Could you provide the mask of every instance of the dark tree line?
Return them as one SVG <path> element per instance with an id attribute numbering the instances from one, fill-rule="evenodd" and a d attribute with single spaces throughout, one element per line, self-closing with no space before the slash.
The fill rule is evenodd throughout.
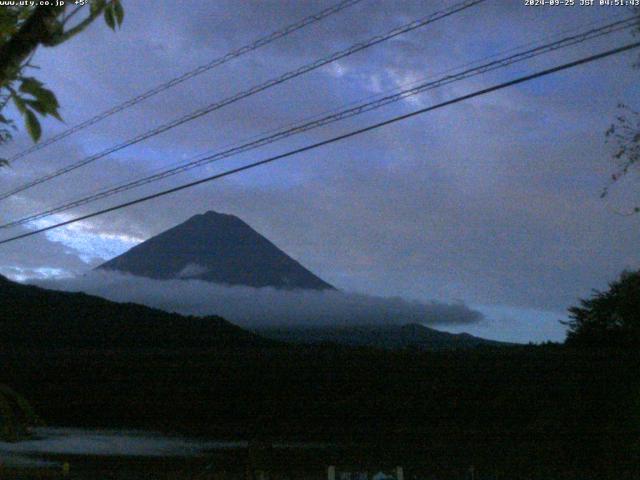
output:
<path id="1" fill-rule="evenodd" d="M 607 291 L 595 291 L 590 298 L 581 300 L 579 306 L 570 307 L 569 311 L 571 320 L 565 323 L 569 328 L 566 341 L 568 345 L 598 347 L 634 348 L 640 347 L 640 271 L 634 272 L 623 272 L 617 281 L 611 282 Z"/>

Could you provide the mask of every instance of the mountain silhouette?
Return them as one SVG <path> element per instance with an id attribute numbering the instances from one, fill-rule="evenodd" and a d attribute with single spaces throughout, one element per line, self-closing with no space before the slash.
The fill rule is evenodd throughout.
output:
<path id="1" fill-rule="evenodd" d="M 263 337 L 288 343 L 313 345 L 330 343 L 352 347 L 370 347 L 394 350 L 398 349 L 435 350 L 470 349 L 481 347 L 498 347 L 512 345 L 508 343 L 490 340 L 473 336 L 467 333 L 454 334 L 438 330 L 414 323 L 398 325 L 369 325 L 306 327 L 259 328 L 254 331 Z"/>
<path id="2" fill-rule="evenodd" d="M 123 254 L 108 261 L 96 268 L 106 270 L 113 270 L 154 279 L 194 279 L 230 285 L 244 285 L 254 287 L 273 287 L 283 289 L 308 289 L 321 290 L 334 288 L 301 265 L 236 216 L 209 211 L 190 218 L 184 222 L 139 244 Z"/>
<path id="3" fill-rule="evenodd" d="M 0 353 L 14 351 L 53 351 L 81 349 L 118 350 L 136 351 L 145 350 L 163 351 L 204 350 L 215 350 L 262 347 L 274 344 L 217 316 L 199 317 L 180 315 L 133 303 L 119 303 L 82 293 L 56 291 L 11 281 L 0 275 Z"/>

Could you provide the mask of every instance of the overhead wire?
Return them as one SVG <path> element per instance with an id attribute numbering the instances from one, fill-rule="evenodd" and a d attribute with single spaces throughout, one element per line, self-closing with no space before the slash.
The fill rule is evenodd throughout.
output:
<path id="1" fill-rule="evenodd" d="M 435 12 L 427 16 L 395 28 L 384 34 L 375 36 L 363 42 L 357 43 L 343 50 L 339 51 L 279 76 L 229 97 L 199 109 L 107 149 L 33 180 L 0 194 L 0 201 L 12 196 L 92 163 L 111 154 L 165 132 L 183 124 L 201 117 L 221 108 L 317 69 L 325 65 L 408 32 L 422 27 L 482 3 L 487 0 L 465 0 L 449 7 Z"/>
<path id="2" fill-rule="evenodd" d="M 186 81 L 242 56 L 269 44 L 352 6 L 364 0 L 344 0 L 334 5 L 269 34 L 198 67 L 158 85 L 142 93 L 104 111 L 32 146 L 8 158 L 8 162 L 10 163 L 42 149 L 107 118 Z"/>
<path id="3" fill-rule="evenodd" d="M 620 31 L 634 26 L 637 19 L 633 16 L 593 28 L 504 57 L 454 74 L 449 74 L 434 81 L 424 82 L 412 87 L 401 90 L 397 93 L 389 95 L 317 118 L 310 121 L 277 131 L 273 134 L 261 137 L 231 148 L 210 154 L 197 156 L 195 160 L 167 169 L 162 170 L 139 179 L 121 184 L 64 204 L 0 225 L 0 230 L 28 223 L 37 220 L 106 198 L 165 178 L 269 144 L 285 138 L 370 111 L 418 94 L 481 74 L 489 72 L 551 52 Z"/>
<path id="4" fill-rule="evenodd" d="M 430 106 L 423 108 L 376 123 L 318 142 L 258 161 L 254 162 L 194 181 L 97 211 L 5 239 L 0 240 L 0 245 L 5 244 L 78 222 L 145 202 L 199 185 L 264 165 L 327 145 L 335 143 L 370 131 L 461 102 L 562 71 L 609 57 L 640 47 L 640 41 L 629 44 L 543 70 L 495 85 Z"/>

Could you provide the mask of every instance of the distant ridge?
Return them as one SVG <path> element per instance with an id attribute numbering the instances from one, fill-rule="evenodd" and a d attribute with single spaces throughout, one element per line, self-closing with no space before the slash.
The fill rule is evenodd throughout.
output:
<path id="1" fill-rule="evenodd" d="M 139 244 L 123 254 L 100 265 L 98 269 L 113 270 L 155 279 L 195 279 L 229 285 L 244 285 L 254 287 L 272 287 L 284 289 L 310 289 L 317 290 L 334 289 L 334 287 L 313 274 L 236 216 L 209 211 L 190 218 L 184 222 Z"/>
<path id="2" fill-rule="evenodd" d="M 199 317 L 181 315 L 131 303 L 119 303 L 82 293 L 55 291 L 11 281 L 0 275 L 0 353 L 15 351 L 77 351 L 81 350 L 136 351 L 145 350 L 177 352 L 187 350 L 223 350 L 269 346 L 274 344 L 217 316 Z"/>
<path id="3" fill-rule="evenodd" d="M 480 338 L 466 333 L 454 334 L 437 330 L 415 323 L 399 325 L 365 325 L 343 326 L 301 327 L 265 328 L 255 330 L 259 335 L 274 340 L 297 344 L 308 344 L 312 345 L 330 343 L 352 347 L 369 347 L 393 350 L 402 349 L 425 350 L 458 350 L 482 347 L 493 347 L 508 346 L 513 344 Z"/>
<path id="4" fill-rule="evenodd" d="M 510 344 L 480 338 L 467 334 L 453 334 L 436 330 L 416 323 L 400 325 L 380 325 L 271 327 L 259 328 L 252 332 L 245 330 L 217 316 L 199 317 L 180 315 L 132 303 L 118 303 L 87 294 L 58 291 L 13 282 L 0 275 L 0 353 L 14 351 L 57 351 L 73 349 L 88 349 L 118 351 L 153 351 L 174 352 L 190 350 L 225 350 L 243 348 L 259 348 L 279 345 L 283 342 L 293 344 L 312 345 L 333 344 L 348 347 L 367 347 L 391 350 L 460 350 L 481 347 L 509 346 Z"/>

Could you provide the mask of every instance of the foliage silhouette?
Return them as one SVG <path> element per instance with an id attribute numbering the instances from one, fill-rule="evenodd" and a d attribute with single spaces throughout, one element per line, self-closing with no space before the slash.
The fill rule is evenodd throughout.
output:
<path id="1" fill-rule="evenodd" d="M 97 18 L 103 14 L 107 25 L 114 30 L 123 23 L 124 11 L 120 0 L 80 0 L 75 2 L 75 7 L 69 11 L 72 2 L 67 1 L 58 6 L 53 2 L 16 2 L 16 5 L 4 5 L 0 10 L 0 145 L 12 139 L 12 130 L 16 128 L 14 121 L 1 114 L 8 103 L 12 101 L 24 119 L 25 125 L 29 134 L 34 141 L 38 141 L 42 132 L 38 117 L 52 116 L 61 120 L 58 110 L 59 105 L 54 93 L 45 87 L 41 81 L 32 76 L 25 75 L 25 71 L 36 68 L 30 61 L 38 46 L 52 47 L 62 44 L 82 32 Z M 77 14 L 83 11 L 89 12 L 81 21 L 76 21 Z M 7 164 L 6 160 L 0 158 L 0 164 Z"/>
<path id="2" fill-rule="evenodd" d="M 607 196 L 612 185 L 619 181 L 640 165 L 640 112 L 623 103 L 618 103 L 619 112 L 605 134 L 607 143 L 612 143 L 615 147 L 615 151 L 612 156 L 616 164 L 616 169 L 611 175 L 610 185 L 607 186 L 602 190 L 601 199 Z M 638 21 L 638 26 L 633 33 L 636 36 L 640 34 L 640 7 L 635 7 L 635 11 Z M 636 205 L 625 215 L 632 215 L 640 212 L 640 206 Z M 633 66 L 635 69 L 640 68 L 640 59 Z"/>
<path id="3" fill-rule="evenodd" d="M 601 292 L 596 290 L 590 298 L 581 300 L 579 306 L 573 306 L 569 310 L 571 320 L 563 323 L 569 326 L 566 342 L 569 345 L 612 348 L 636 348 L 640 346 L 640 271 L 635 272 L 623 272 L 619 279 L 609 284 L 608 290 Z"/>

